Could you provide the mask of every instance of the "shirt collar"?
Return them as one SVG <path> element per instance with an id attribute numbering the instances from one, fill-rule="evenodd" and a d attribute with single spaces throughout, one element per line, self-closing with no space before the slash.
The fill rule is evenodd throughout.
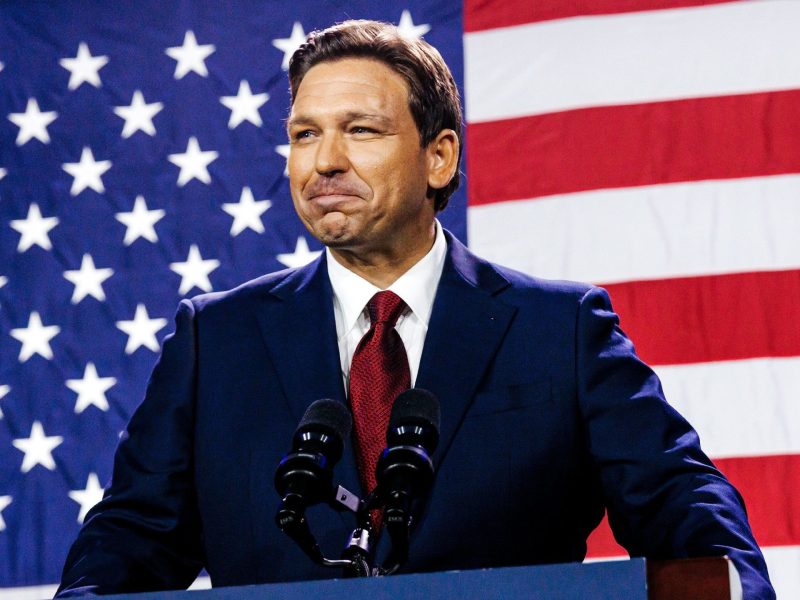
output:
<path id="1" fill-rule="evenodd" d="M 427 326 L 429 321 L 436 292 L 445 261 L 447 245 L 439 220 L 435 221 L 436 233 L 434 244 L 429 252 L 391 285 L 387 289 L 393 291 L 403 300 L 418 319 Z M 337 322 L 337 334 L 340 338 L 353 328 L 368 302 L 380 289 L 342 265 L 332 256 L 330 249 L 326 248 L 328 275 L 332 286 L 334 299 L 343 318 L 340 331 Z"/>

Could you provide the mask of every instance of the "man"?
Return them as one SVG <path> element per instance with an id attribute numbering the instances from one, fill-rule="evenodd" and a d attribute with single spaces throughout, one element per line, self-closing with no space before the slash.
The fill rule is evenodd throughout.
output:
<path id="1" fill-rule="evenodd" d="M 102 593 L 186 587 L 204 566 L 217 586 L 338 576 L 312 563 L 273 524 L 279 501 L 272 484 L 273 472 L 303 411 L 315 399 L 329 397 L 353 407 L 356 432 L 335 474 L 347 489 L 369 491 L 374 484 L 375 445 L 395 390 L 413 386 L 430 390 L 441 400 L 441 440 L 436 455 L 438 473 L 426 515 L 414 530 L 406 572 L 582 560 L 587 538 L 606 510 L 618 540 L 633 554 L 659 558 L 728 554 L 741 572 L 746 598 L 773 598 L 763 559 L 750 532 L 741 498 L 703 454 L 693 429 L 665 403 L 657 377 L 638 358 L 619 328 L 604 290 L 581 284 L 537 280 L 480 260 L 440 228 L 434 217 L 457 186 L 461 141 L 461 111 L 454 81 L 438 53 L 423 41 L 405 41 L 393 26 L 353 20 L 312 35 L 292 58 L 289 173 L 295 210 L 311 233 L 327 246 L 326 254 L 309 266 L 268 275 L 228 292 L 205 295 L 180 303 L 175 334 L 167 340 L 144 399 L 117 451 L 112 484 L 103 501 L 92 510 L 66 562 L 61 591 Z M 308 515 L 323 551 L 336 552 L 354 526 L 353 517 L 320 506 Z M 379 338 L 395 348 L 383 398 L 362 398 L 372 375 L 364 349 Z M 377 316 L 386 300 L 391 317 Z"/>

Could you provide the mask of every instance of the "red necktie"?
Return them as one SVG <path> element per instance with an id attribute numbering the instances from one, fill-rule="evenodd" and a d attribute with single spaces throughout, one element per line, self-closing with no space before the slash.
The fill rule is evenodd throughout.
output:
<path id="1" fill-rule="evenodd" d="M 386 445 L 386 432 L 393 402 L 400 393 L 410 388 L 410 374 L 407 355 L 402 341 L 394 326 L 406 306 L 402 299 L 391 291 L 382 291 L 374 295 L 367 305 L 371 323 L 370 328 L 359 343 L 353 357 L 350 372 L 350 401 L 354 418 L 355 440 L 359 471 L 364 493 L 372 492 L 376 484 L 375 468 L 379 457 Z"/>

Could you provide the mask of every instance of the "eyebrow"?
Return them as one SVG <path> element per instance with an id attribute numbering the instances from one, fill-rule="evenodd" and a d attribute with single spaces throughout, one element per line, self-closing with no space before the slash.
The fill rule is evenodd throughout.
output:
<path id="1" fill-rule="evenodd" d="M 377 121 L 385 125 L 392 123 L 390 119 L 382 115 L 357 111 L 347 111 L 340 116 L 340 122 L 347 123 L 357 120 Z M 295 126 L 316 125 L 316 120 L 309 116 L 299 115 L 299 116 L 288 119 L 286 123 L 287 130 Z"/>

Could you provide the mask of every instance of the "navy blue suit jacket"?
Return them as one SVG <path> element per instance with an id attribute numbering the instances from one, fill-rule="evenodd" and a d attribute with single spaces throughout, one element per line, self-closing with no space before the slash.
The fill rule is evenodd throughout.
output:
<path id="1" fill-rule="evenodd" d="M 673 557 L 729 554 L 741 572 L 747 598 L 773 598 L 763 560 L 748 526 L 741 498 L 701 451 L 695 431 L 665 402 L 658 378 L 635 355 L 602 289 L 575 283 L 539 280 L 481 261 L 448 234 L 448 255 L 434 304 L 416 385 L 436 394 L 442 407 L 441 441 L 435 456 L 437 476 L 425 516 L 413 532 L 407 572 L 577 561 L 585 556 L 587 537 L 607 510 L 617 539 L 634 555 Z M 207 294 L 179 304 L 176 332 L 166 340 L 144 401 L 132 419 L 116 456 L 113 480 L 104 500 L 91 511 L 66 563 L 61 588 L 109 592 L 186 587 L 204 565 L 215 585 L 235 585 L 339 576 L 339 572 L 313 565 L 273 523 L 279 500 L 273 486 L 273 474 L 307 405 L 321 397 L 347 402 L 340 370 L 330 287 L 324 255 L 309 266 L 268 275 L 228 292 Z M 354 524 L 352 516 L 321 506 L 309 510 L 310 523 L 325 553 L 336 558 Z M 351 444 L 336 471 L 336 479 L 353 491 L 360 489 Z"/>

